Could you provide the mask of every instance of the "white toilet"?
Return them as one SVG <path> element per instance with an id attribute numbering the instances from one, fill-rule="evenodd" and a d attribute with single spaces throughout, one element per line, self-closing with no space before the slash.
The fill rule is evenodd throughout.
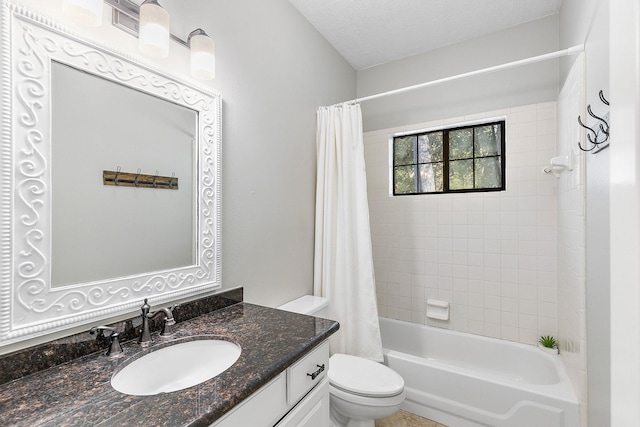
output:
<path id="1" fill-rule="evenodd" d="M 336 427 L 373 427 L 375 419 L 387 417 L 398 410 L 405 398 L 404 381 L 400 375 L 386 366 L 364 358 L 338 353 L 330 357 L 328 374 L 330 394 L 331 420 Z M 328 318 L 328 299 L 307 295 L 277 307 L 282 310 L 321 317 Z"/>

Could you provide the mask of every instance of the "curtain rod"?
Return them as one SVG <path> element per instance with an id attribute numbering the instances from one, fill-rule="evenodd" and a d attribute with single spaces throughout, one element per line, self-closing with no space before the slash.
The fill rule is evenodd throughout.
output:
<path id="1" fill-rule="evenodd" d="M 545 54 L 524 59 L 503 64 L 465 73 L 455 75 L 414 85 L 402 88 L 376 94 L 343 102 L 333 106 L 338 106 L 346 103 L 349 104 L 358 103 L 392 95 L 398 94 L 439 84 L 455 80 L 496 71 L 520 66 L 543 61 L 565 56 L 578 54 L 584 51 L 584 44 L 573 46 L 569 48 Z"/>

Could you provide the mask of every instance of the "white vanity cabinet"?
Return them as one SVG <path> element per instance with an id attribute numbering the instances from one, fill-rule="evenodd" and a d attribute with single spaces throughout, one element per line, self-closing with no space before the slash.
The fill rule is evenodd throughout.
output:
<path id="1" fill-rule="evenodd" d="M 329 366 L 329 341 L 325 341 L 311 352 L 272 380 L 219 420 L 212 424 L 212 427 L 238 427 L 242 426 L 263 427 L 296 427 L 300 426 L 309 427 L 329 427 L 329 388 L 327 374 Z"/>
<path id="2" fill-rule="evenodd" d="M 319 384 L 278 423 L 276 427 L 328 427 L 330 424 L 329 417 L 329 383 L 327 378 L 323 378 Z"/>

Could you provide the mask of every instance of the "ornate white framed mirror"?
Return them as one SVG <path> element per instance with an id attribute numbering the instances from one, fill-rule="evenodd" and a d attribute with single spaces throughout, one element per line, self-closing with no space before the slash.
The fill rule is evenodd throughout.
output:
<path id="1" fill-rule="evenodd" d="M 157 304 L 221 288 L 221 99 L 218 93 L 187 82 L 180 81 L 151 68 L 132 57 L 82 39 L 71 30 L 11 0 L 2 0 L 0 58 L 1 62 L 0 235 L 0 346 L 6 345 L 132 311 L 145 297 Z M 137 177 L 134 185 L 107 185 L 102 173 L 107 170 L 144 175 L 152 182 L 145 187 Z M 153 180 L 159 176 L 179 178 L 179 185 L 158 186 Z"/>

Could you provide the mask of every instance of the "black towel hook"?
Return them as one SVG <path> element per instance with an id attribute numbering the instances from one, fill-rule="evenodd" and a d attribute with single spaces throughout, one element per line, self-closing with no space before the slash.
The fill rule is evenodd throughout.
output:
<path id="1" fill-rule="evenodd" d="M 608 100 L 604 97 L 603 92 L 601 89 L 599 92 L 599 97 L 600 99 L 605 105 L 610 106 L 610 104 Z"/>
<path id="2" fill-rule="evenodd" d="M 610 127 L 606 117 L 604 118 L 597 115 L 592 111 L 591 105 L 587 105 L 586 111 L 590 116 L 598 121 L 598 130 L 595 130 L 591 127 L 587 126 L 582 120 L 579 115 L 577 119 L 579 125 L 587 131 L 586 134 L 587 140 L 592 144 L 591 148 L 584 148 L 579 140 L 578 147 L 583 151 L 590 151 L 594 154 L 608 146 L 608 143 Z M 605 98 L 602 90 L 600 90 L 598 95 L 601 102 L 608 106 L 610 105 L 609 101 Z"/>
<path id="3" fill-rule="evenodd" d="M 593 113 L 590 105 L 587 106 L 587 111 L 590 116 L 601 122 L 600 127 L 605 133 L 608 133 L 608 129 L 607 131 L 604 130 L 603 125 L 607 127 L 607 130 L 609 126 L 607 122 L 602 118 L 598 116 Z"/>

